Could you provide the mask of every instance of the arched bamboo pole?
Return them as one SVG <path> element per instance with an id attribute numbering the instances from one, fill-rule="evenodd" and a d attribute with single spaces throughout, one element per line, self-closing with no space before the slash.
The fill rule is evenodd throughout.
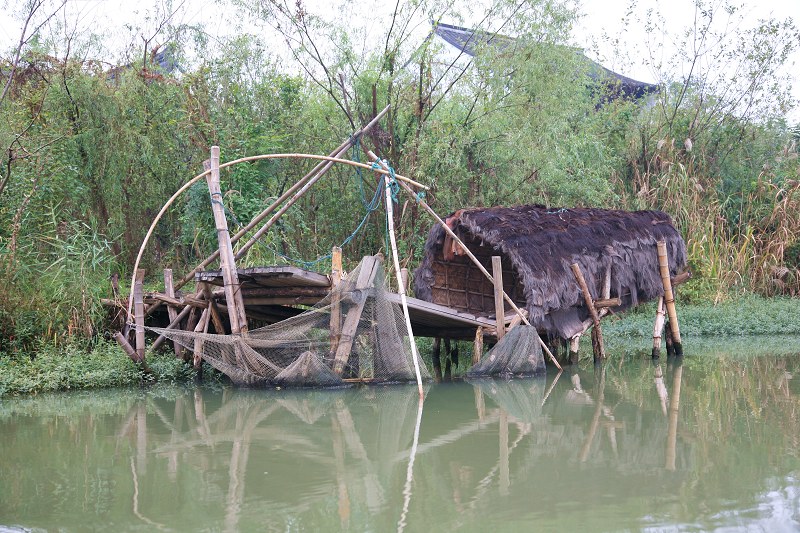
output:
<path id="1" fill-rule="evenodd" d="M 220 165 L 220 170 L 240 163 L 274 159 L 308 159 L 333 162 L 374 171 L 381 174 L 390 175 L 389 171 L 382 168 L 375 168 L 371 165 L 335 157 L 300 153 L 284 153 L 280 154 L 265 154 L 241 158 Z M 129 323 L 132 316 L 133 288 L 135 281 L 135 273 L 139 267 L 144 251 L 156 226 L 167 210 L 178 197 L 190 187 L 209 174 L 211 170 L 207 170 L 191 179 L 172 195 L 155 217 L 148 230 L 137 255 L 133 270 L 134 274 L 131 283 L 131 289 L 127 311 Z M 430 188 L 402 175 L 396 174 L 393 176 L 398 180 L 425 190 Z"/>

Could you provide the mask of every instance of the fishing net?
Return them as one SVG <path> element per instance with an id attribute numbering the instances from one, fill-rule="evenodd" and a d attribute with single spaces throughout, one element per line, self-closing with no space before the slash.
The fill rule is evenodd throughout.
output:
<path id="1" fill-rule="evenodd" d="M 291 387 L 328 387 L 341 386 L 351 380 L 378 382 L 412 381 L 416 379 L 410 343 L 401 306 L 389 300 L 381 262 L 378 257 L 366 257 L 325 299 L 297 316 L 251 331 L 244 335 L 222 335 L 158 328 L 151 329 L 197 353 L 212 366 L 227 375 L 236 384 L 250 386 L 277 385 Z M 418 360 L 423 380 L 431 378 L 422 362 Z"/>
<path id="2" fill-rule="evenodd" d="M 536 328 L 530 325 L 518 325 L 509 330 L 497 344 L 477 363 L 467 371 L 467 377 L 492 376 L 508 377 L 521 376 L 529 376 L 544 373 L 546 369 L 538 334 Z"/>

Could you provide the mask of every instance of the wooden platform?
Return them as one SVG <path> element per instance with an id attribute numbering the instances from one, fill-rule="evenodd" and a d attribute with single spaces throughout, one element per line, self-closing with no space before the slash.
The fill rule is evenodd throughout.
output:
<path id="1" fill-rule="evenodd" d="M 314 272 L 307 271 L 295 266 L 269 266 L 237 269 L 242 289 L 244 301 L 249 313 L 266 316 L 286 317 L 301 313 L 302 309 L 291 307 L 297 305 L 314 305 L 327 295 L 331 287 L 331 282 L 328 276 Z M 407 297 L 412 327 L 416 335 L 421 336 L 471 340 L 474 339 L 476 328 L 481 327 L 486 328 L 486 336 L 491 337 L 495 335 L 495 325 L 493 320 L 458 311 L 450 308 L 410 297 Z M 203 272 L 196 274 L 196 281 L 208 283 L 219 287 L 223 285 L 222 271 L 216 270 Z M 389 298 L 393 303 L 400 304 L 400 294 L 390 293 Z M 222 296 L 219 291 L 214 291 L 216 297 Z"/>

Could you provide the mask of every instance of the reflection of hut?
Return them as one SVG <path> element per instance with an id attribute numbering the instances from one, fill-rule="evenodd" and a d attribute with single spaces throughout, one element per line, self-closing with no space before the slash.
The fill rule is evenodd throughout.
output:
<path id="1" fill-rule="evenodd" d="M 663 295 L 663 287 L 659 272 L 656 242 L 666 241 L 672 276 L 680 272 L 687 266 L 685 244 L 668 215 L 658 211 L 625 211 L 588 208 L 551 209 L 538 204 L 515 207 L 497 207 L 460 210 L 448 217 L 446 223 L 486 268 L 491 268 L 491 255 L 502 256 L 504 289 L 519 306 L 527 309 L 532 324 L 551 334 L 568 339 L 584 330 L 583 322 L 589 314 L 579 287 L 570 268 L 571 263 L 579 263 L 593 298 L 620 298 L 621 304 L 613 309 L 620 310 Z M 427 239 L 423 261 L 414 274 L 415 297 L 482 317 L 493 316 L 495 311 L 493 287 L 440 226 L 434 226 Z"/>

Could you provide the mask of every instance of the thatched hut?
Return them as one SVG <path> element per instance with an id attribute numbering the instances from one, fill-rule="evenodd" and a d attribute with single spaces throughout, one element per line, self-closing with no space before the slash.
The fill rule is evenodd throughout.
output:
<path id="1" fill-rule="evenodd" d="M 557 209 L 535 204 L 516 207 L 496 207 L 459 210 L 448 217 L 445 222 L 491 273 L 491 256 L 498 255 L 502 258 L 504 290 L 522 308 L 527 309 L 532 324 L 551 335 L 568 339 L 584 330 L 583 322 L 590 315 L 570 265 L 579 263 L 593 298 L 618 297 L 622 304 L 613 310 L 622 310 L 663 295 L 663 287 L 659 272 L 656 243 L 666 241 L 672 277 L 680 273 L 686 268 L 686 251 L 684 242 L 668 214 L 658 211 L 627 211 L 589 208 Z M 417 298 L 483 317 L 493 317 L 495 312 L 493 286 L 440 226 L 435 225 L 431 230 L 425 246 L 424 259 L 414 275 L 414 290 Z"/>

